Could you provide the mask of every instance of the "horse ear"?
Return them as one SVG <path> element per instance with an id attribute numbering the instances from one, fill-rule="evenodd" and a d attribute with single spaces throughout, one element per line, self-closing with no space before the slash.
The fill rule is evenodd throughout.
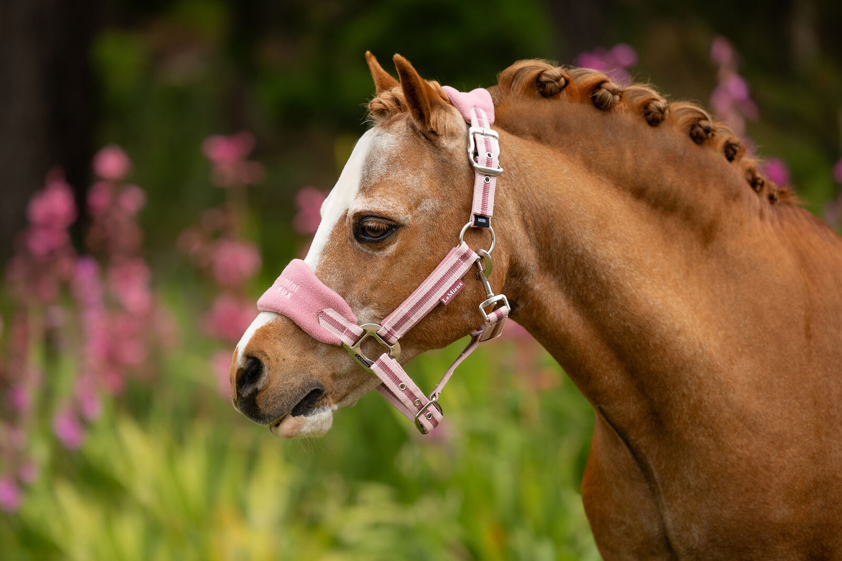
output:
<path id="1" fill-rule="evenodd" d="M 403 91 L 410 113 L 417 124 L 426 130 L 435 132 L 436 119 L 434 117 L 434 112 L 445 107 L 445 103 L 428 82 L 424 80 L 404 57 L 396 54 L 393 59 L 397 69 L 400 80 L 400 85 Z"/>
<path id="2" fill-rule="evenodd" d="M 365 55 L 375 86 L 377 94 L 390 89 L 399 85 L 399 82 L 381 67 L 376 58 L 370 51 L 366 51 Z"/>

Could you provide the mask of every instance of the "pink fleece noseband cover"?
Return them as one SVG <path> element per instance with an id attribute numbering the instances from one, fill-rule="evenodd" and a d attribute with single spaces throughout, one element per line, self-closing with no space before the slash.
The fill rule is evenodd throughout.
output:
<path id="1" fill-rule="evenodd" d="M 357 319 L 345 300 L 319 280 L 303 260 L 295 259 L 288 264 L 269 290 L 265 292 L 257 302 L 258 310 L 274 312 L 289 318 L 304 331 L 320 342 L 341 346 L 342 342 L 336 333 L 322 326 L 320 322 L 320 315 L 327 310 L 333 310 L 350 323 L 357 324 Z"/>
<path id="2" fill-rule="evenodd" d="M 297 259 L 291 262 L 257 302 L 258 310 L 278 313 L 290 319 L 313 338 L 323 343 L 351 348 L 359 345 L 366 333 L 348 304 L 343 298 L 320 281 L 304 261 Z M 498 337 L 510 310 L 506 302 L 487 316 L 488 320 L 471 333 L 471 342 L 447 371 L 429 397 L 420 390 L 390 353 L 383 354 L 368 367 L 381 381 L 378 391 L 426 434 L 440 423 L 442 414 L 437 402 L 438 396 L 456 368 L 480 343 Z M 478 88 L 466 94 L 444 85 L 445 93 L 470 125 L 469 136 L 476 153 L 470 152 L 469 156 L 476 173 L 470 226 L 478 228 L 489 228 L 493 210 L 496 176 L 500 176 L 498 134 L 490 129 L 494 121 L 494 108 L 491 96 L 487 90 Z M 446 303 L 457 294 L 463 285 L 461 279 L 480 258 L 462 241 L 457 247 L 453 248 L 413 293 L 391 314 L 378 325 L 377 335 L 391 346 L 441 302 Z"/>

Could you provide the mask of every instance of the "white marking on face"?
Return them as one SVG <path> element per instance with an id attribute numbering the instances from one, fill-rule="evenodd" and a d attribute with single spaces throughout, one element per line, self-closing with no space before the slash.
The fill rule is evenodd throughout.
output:
<path id="1" fill-rule="evenodd" d="M 251 324 L 245 332 L 237 346 L 237 350 L 238 354 L 237 359 L 238 368 L 243 366 L 243 353 L 250 340 L 257 330 L 264 325 L 280 317 L 279 314 L 272 312 L 265 311 L 259 313 L 255 320 Z"/>
<path id="2" fill-rule="evenodd" d="M 315 271 L 322 252 L 328 241 L 335 226 L 349 208 L 358 194 L 362 177 L 363 165 L 370 150 L 376 131 L 370 129 L 358 141 L 335 186 L 324 202 L 321 209 L 322 220 L 318 228 L 307 255 L 304 260 L 311 270 Z"/>
<path id="3" fill-rule="evenodd" d="M 285 416 L 279 425 L 271 427 L 270 431 L 277 436 L 288 439 L 297 438 L 315 437 L 323 435 L 332 427 L 333 413 L 330 407 L 324 406 L 317 408 L 305 416 L 295 416 L 289 415 Z"/>

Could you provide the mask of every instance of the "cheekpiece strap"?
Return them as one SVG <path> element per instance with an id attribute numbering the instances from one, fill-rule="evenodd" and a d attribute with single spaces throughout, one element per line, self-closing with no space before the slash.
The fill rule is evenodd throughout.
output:
<path id="1" fill-rule="evenodd" d="M 459 110 L 466 122 L 470 123 L 468 154 L 471 163 L 475 170 L 475 180 L 470 223 L 472 227 L 487 228 L 491 226 L 497 177 L 502 174 L 499 159 L 500 153 L 498 135 L 491 127 L 494 122 L 494 107 L 492 98 L 488 90 L 481 88 L 468 92 L 461 92 L 449 86 L 443 86 L 444 90 L 453 105 Z"/>

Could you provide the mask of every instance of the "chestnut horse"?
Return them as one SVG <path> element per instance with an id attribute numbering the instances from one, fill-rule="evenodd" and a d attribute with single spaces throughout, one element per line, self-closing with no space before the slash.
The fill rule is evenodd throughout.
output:
<path id="1" fill-rule="evenodd" d="M 618 86 L 602 73 L 527 60 L 505 69 L 491 92 L 504 172 L 499 179 L 494 219 L 497 237 L 491 286 L 509 297 L 512 314 L 554 357 L 594 407 L 597 421 L 582 485 L 583 502 L 599 549 L 604 559 L 842 559 L 842 240 L 825 224 L 795 204 L 792 193 L 763 178 L 734 134 L 693 103 L 669 103 L 647 85 Z M 305 261 L 319 280 L 344 298 L 360 322 L 378 322 L 398 306 L 453 247 L 470 208 L 474 173 L 466 160 L 467 126 L 438 83 L 422 79 L 405 58 L 394 56 L 399 82 L 367 55 L 378 95 L 368 104 L 373 126 L 362 136 L 322 210 L 323 219 Z M 323 434 L 331 425 L 333 411 L 351 405 L 380 382 L 339 347 L 318 342 L 285 316 L 263 311 L 236 348 L 230 376 L 238 409 L 284 438 Z M 439 306 L 401 339 L 401 362 L 464 337 L 482 321 L 476 305 L 486 297 L 472 273 L 465 276 L 465 289 L 446 306 Z M 466 241 L 474 249 L 488 246 L 488 233 L 468 230 Z"/>

